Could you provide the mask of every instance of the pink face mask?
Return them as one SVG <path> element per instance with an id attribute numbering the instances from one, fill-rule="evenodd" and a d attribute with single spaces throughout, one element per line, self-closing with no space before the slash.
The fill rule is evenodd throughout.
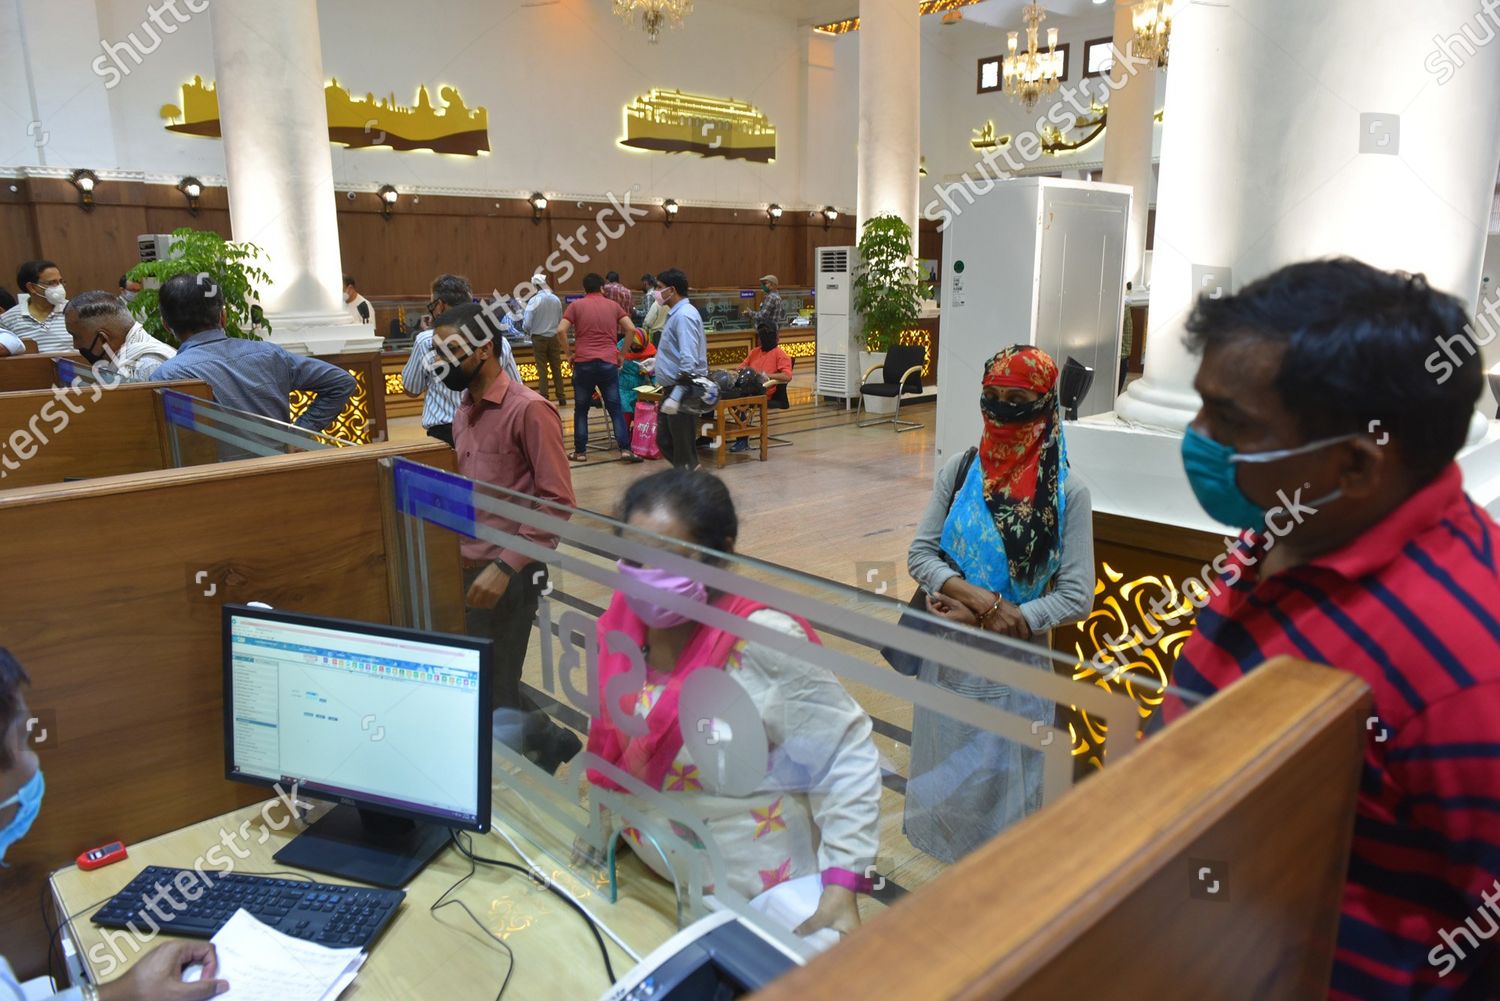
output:
<path id="1" fill-rule="evenodd" d="M 707 602 L 707 587 L 701 581 L 655 568 L 645 568 L 628 565 L 622 561 L 617 566 L 622 575 L 634 581 L 647 585 L 657 591 L 684 597 L 696 603 L 703 604 Z M 627 592 L 624 596 L 629 609 L 650 628 L 670 628 L 690 621 L 689 617 Z"/>

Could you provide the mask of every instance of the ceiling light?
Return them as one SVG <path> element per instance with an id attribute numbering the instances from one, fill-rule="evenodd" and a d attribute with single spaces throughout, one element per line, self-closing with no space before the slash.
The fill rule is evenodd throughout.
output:
<path id="1" fill-rule="evenodd" d="M 662 27 L 681 27 L 685 17 L 693 12 L 693 0 L 614 0 L 613 11 L 628 24 L 639 22 L 640 26 L 647 34 L 650 43 L 657 43 Z"/>

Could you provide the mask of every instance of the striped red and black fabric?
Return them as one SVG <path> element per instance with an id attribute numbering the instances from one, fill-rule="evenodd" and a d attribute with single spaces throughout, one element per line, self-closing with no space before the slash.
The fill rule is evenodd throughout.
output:
<path id="1" fill-rule="evenodd" d="M 1351 671 L 1370 684 L 1376 715 L 1370 722 L 1330 997 L 1338 999 L 1464 999 L 1496 996 L 1482 981 L 1500 940 L 1500 570 L 1500 527 L 1463 492 L 1460 469 L 1455 463 L 1351 545 L 1262 580 L 1255 567 L 1268 545 L 1265 536 L 1247 532 L 1174 667 L 1176 685 L 1205 695 L 1219 690 L 1270 658 L 1285 654 Z M 1176 700 L 1168 700 L 1168 719 L 1184 710 Z"/>

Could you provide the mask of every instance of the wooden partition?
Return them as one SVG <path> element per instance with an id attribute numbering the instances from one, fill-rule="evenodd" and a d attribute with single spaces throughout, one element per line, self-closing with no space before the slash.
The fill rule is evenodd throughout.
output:
<path id="1" fill-rule="evenodd" d="M 8 446 L 0 457 L 0 489 L 59 483 L 66 477 L 89 479 L 173 468 L 169 432 L 159 388 L 168 387 L 205 400 L 213 397 L 205 382 L 186 382 L 126 384 L 109 390 L 90 386 L 60 396 L 60 391 L 46 390 L 0 393 L 0 437 Z M 19 445 L 13 434 L 22 434 Z"/>
<path id="2" fill-rule="evenodd" d="M 26 354 L 0 357 L 0 394 L 20 391 L 49 389 L 56 385 L 56 359 L 66 359 L 80 365 L 85 364 L 81 355 L 71 353 Z"/>
<path id="3" fill-rule="evenodd" d="M 379 444 L 0 493 L 0 524 L 5 525 L 7 563 L 15 572 L 0 575 L 0 638 L 31 674 L 30 709 L 47 736 L 35 745 L 47 777 L 48 796 L 34 829 L 6 855 L 13 868 L 0 870 L 0 942 L 23 978 L 43 970 L 45 949 L 37 902 L 46 872 L 113 838 L 132 842 L 194 823 L 263 797 L 264 790 L 224 780 L 220 608 L 226 602 L 263 601 L 276 607 L 376 622 L 392 621 L 379 459 L 400 454 L 451 471 L 454 453 L 438 442 Z M 460 595 L 457 546 L 449 559 L 429 559 L 429 575 Z"/>
<path id="4" fill-rule="evenodd" d="M 1184 999 L 1310 1001 L 1327 997 L 1340 895 L 1347 863 L 1368 707 L 1367 686 L 1347 673 L 1279 658 L 1193 711 L 1126 759 L 1087 779 L 1062 799 L 983 846 L 922 890 L 877 917 L 842 945 L 756 995 L 766 1001 L 867 998 L 939 1001 L 980 998 L 1013 1001 Z"/>

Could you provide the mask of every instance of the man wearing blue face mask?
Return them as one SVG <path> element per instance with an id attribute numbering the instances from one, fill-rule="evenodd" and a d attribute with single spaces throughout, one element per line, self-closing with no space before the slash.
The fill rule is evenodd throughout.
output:
<path id="1" fill-rule="evenodd" d="M 1355 673 L 1371 687 L 1373 704 L 1330 992 L 1334 998 L 1491 997 L 1482 981 L 1497 937 L 1487 908 L 1500 894 L 1500 610 L 1500 527 L 1466 495 L 1456 459 L 1482 389 L 1478 354 L 1441 379 L 1423 364 L 1439 345 L 1473 335 L 1463 304 L 1412 275 L 1383 272 L 1346 258 L 1292 265 L 1220 300 L 1200 299 L 1187 324 L 1190 344 L 1204 356 L 1195 383 L 1203 405 L 1184 438 L 1183 458 L 1195 495 L 1214 520 L 1248 530 L 1213 566 L 1222 574 L 1173 668 L 1177 685 L 1209 695 L 1275 655 L 1290 655 Z"/>
<path id="2" fill-rule="evenodd" d="M 40 810 L 44 791 L 44 778 L 35 752 L 28 746 L 26 722 L 30 715 L 21 689 L 30 679 L 8 649 L 0 648 L 0 734 L 0 862 L 29 831 Z M 229 990 L 228 982 L 216 979 L 217 959 L 211 943 L 178 941 L 163 944 L 144 954 L 123 977 L 102 985 L 85 984 L 52 996 L 53 1001 L 200 1001 Z M 5 959 L 0 956 L 0 1001 L 21 1001 L 25 996 Z M 181 982 L 182 972 L 192 964 L 203 964 L 202 980 L 192 983 Z"/>

